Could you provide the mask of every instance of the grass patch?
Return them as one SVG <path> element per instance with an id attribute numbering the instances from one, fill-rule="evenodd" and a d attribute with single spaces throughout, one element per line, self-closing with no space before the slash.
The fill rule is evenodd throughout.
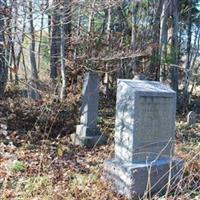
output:
<path id="1" fill-rule="evenodd" d="M 24 163 L 19 161 L 14 162 L 10 167 L 10 170 L 15 173 L 20 172 L 24 172 L 26 169 L 26 167 Z"/>

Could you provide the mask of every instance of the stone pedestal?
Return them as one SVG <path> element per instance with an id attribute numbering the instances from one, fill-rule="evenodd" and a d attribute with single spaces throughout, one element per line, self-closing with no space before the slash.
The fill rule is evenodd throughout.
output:
<path id="1" fill-rule="evenodd" d="M 92 147 L 96 145 L 106 144 L 106 140 L 105 136 L 103 136 L 98 128 L 90 128 L 84 125 L 77 125 L 76 128 L 76 133 L 71 135 L 72 141 L 73 141 L 75 145 L 85 146 L 88 147 Z"/>
<path id="2" fill-rule="evenodd" d="M 82 101 L 81 112 L 81 118 L 80 123 L 76 128 L 76 133 L 71 135 L 71 138 L 74 144 L 88 147 L 92 147 L 95 145 L 99 145 L 105 143 L 106 141 L 105 137 L 101 134 L 99 129 L 97 126 L 98 113 L 99 95 L 99 91 L 100 79 L 98 75 L 94 72 L 88 72 L 87 74 L 86 72 L 84 83 L 82 95 L 83 95 Z"/>
<path id="3" fill-rule="evenodd" d="M 181 178 L 183 163 L 180 159 L 172 159 L 174 153 L 175 131 L 176 98 L 176 93 L 168 87 L 159 82 L 135 80 L 125 80 L 121 79 L 118 80 L 117 93 L 116 113 L 115 132 L 115 159 L 105 162 L 104 169 L 104 176 L 108 181 L 112 183 L 113 187 L 117 192 L 130 198 L 141 197 L 148 192 L 152 194 L 159 192 L 162 188 L 165 189 L 165 185 L 173 183 Z"/>
<path id="4" fill-rule="evenodd" d="M 161 160 L 150 162 L 145 163 L 145 162 L 132 163 L 128 162 L 121 162 L 117 160 L 112 160 L 104 162 L 104 178 L 111 183 L 114 190 L 120 194 L 125 196 L 129 199 L 142 199 L 146 196 L 151 196 L 156 194 L 160 194 L 166 191 L 168 185 L 170 184 L 171 187 L 175 186 L 182 177 L 183 165 L 183 161 L 178 159 L 161 159 Z"/>

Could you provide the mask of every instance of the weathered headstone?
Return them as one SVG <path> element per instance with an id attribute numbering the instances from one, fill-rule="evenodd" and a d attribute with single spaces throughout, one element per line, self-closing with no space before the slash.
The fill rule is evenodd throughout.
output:
<path id="1" fill-rule="evenodd" d="M 115 158 L 112 160 L 106 161 L 104 165 L 104 176 L 108 181 L 112 182 L 113 187 L 121 194 L 127 196 L 128 198 L 141 197 L 147 192 L 152 194 L 160 191 L 166 189 L 167 184 L 171 182 L 175 183 L 175 179 L 180 178 L 183 164 L 182 160 L 173 158 L 173 144 L 175 137 L 175 124 L 176 102 L 176 93 L 165 85 L 159 82 L 135 80 L 122 80 L 118 80 L 116 113 L 115 134 Z"/>
<path id="2" fill-rule="evenodd" d="M 81 111 L 81 116 L 80 125 L 77 125 L 76 129 L 76 133 L 71 135 L 72 141 L 73 139 L 74 144 L 84 146 L 91 147 L 97 144 L 101 144 L 105 143 L 105 138 L 100 132 L 99 128 L 97 127 L 98 113 L 99 95 L 99 91 L 100 79 L 97 73 L 93 72 L 87 72 L 85 76 L 84 84 L 83 89 L 83 95 Z"/>
<path id="3" fill-rule="evenodd" d="M 29 85 L 28 90 L 28 97 L 29 97 L 34 100 L 41 100 L 42 98 L 41 94 L 39 92 L 38 85 L 39 87 L 39 82 L 36 80 L 30 80 L 28 83 L 28 87 Z"/>
<path id="4" fill-rule="evenodd" d="M 0 118 L 0 137 L 2 135 L 7 136 L 8 132 L 7 131 L 7 123 L 5 118 Z"/>
<path id="5" fill-rule="evenodd" d="M 194 111 L 190 111 L 187 115 L 187 125 L 189 126 L 195 124 L 197 121 L 197 116 L 195 112 Z"/>

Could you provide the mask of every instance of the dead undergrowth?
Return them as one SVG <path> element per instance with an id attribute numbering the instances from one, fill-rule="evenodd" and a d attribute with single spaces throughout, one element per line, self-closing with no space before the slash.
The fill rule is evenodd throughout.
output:
<path id="1" fill-rule="evenodd" d="M 102 132 L 109 136 L 108 144 L 103 146 L 90 149 L 76 147 L 71 143 L 69 135 L 75 131 L 75 126 L 78 122 L 79 95 L 72 95 L 74 97 L 61 104 L 57 99 L 50 99 L 47 94 L 42 101 L 32 102 L 17 95 L 8 94 L 8 96 L 0 101 L 1 124 L 4 124 L 5 131 L 0 133 L 0 195 L 2 200 L 43 200 L 47 199 L 62 200 L 87 200 L 91 199 L 114 200 L 125 200 L 125 198 L 121 197 L 111 190 L 110 185 L 101 178 L 103 162 L 113 156 L 114 145 L 113 140 L 114 115 L 113 106 L 106 106 L 100 116 L 99 122 L 102 128 Z M 177 124 L 177 134 L 176 155 L 185 160 L 185 166 L 184 177 L 177 190 L 169 193 L 167 198 L 162 196 L 160 199 L 200 199 L 200 145 L 199 147 L 200 139 L 200 122 L 192 126 L 187 126 L 181 119 Z"/>

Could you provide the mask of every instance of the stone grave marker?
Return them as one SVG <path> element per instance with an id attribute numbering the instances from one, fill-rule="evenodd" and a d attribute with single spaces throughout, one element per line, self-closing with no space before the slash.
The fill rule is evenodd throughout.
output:
<path id="1" fill-rule="evenodd" d="M 71 135 L 72 140 L 74 144 L 83 146 L 92 147 L 97 144 L 102 144 L 106 142 L 106 141 L 105 137 L 101 134 L 99 129 L 97 126 L 98 115 L 99 95 L 99 91 L 100 79 L 97 73 L 93 72 L 87 72 L 85 76 L 83 89 L 82 94 L 83 96 L 82 101 L 81 114 L 80 125 L 77 125 L 76 129 L 76 133 Z"/>
<path id="2" fill-rule="evenodd" d="M 194 111 L 190 111 L 187 115 L 187 125 L 189 126 L 195 124 L 197 121 L 197 116 L 195 112 Z"/>
<path id="3" fill-rule="evenodd" d="M 166 189 L 167 184 L 171 181 L 173 184 L 181 177 L 183 164 L 182 160 L 173 158 L 173 145 L 175 138 L 175 125 L 176 103 L 176 93 L 162 83 L 153 81 L 129 80 L 119 79 L 117 89 L 116 119 L 115 126 L 115 159 L 106 161 L 104 165 L 104 177 L 111 182 L 115 190 L 129 198 L 141 198 L 147 191 L 152 194 Z"/>

